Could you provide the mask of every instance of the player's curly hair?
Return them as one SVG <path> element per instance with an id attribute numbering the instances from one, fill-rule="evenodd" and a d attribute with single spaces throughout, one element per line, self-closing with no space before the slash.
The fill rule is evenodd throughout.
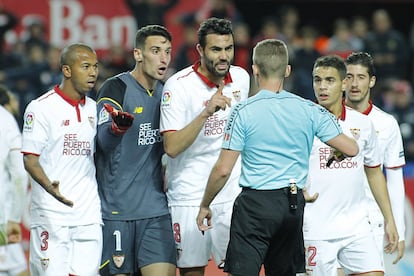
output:
<path id="1" fill-rule="evenodd" d="M 226 19 L 220 19 L 215 17 L 211 17 L 203 21 L 200 25 L 199 29 L 197 33 L 198 37 L 198 41 L 200 45 L 204 48 L 206 45 L 206 36 L 209 34 L 213 34 L 226 35 L 231 34 L 233 37 L 232 22 Z"/>

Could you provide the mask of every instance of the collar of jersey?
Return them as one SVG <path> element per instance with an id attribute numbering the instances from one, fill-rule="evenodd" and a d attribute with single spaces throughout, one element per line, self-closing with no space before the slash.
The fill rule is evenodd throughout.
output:
<path id="1" fill-rule="evenodd" d="M 369 100 L 369 101 L 368 105 L 369 104 L 366 110 L 362 112 L 364 115 L 368 115 L 371 111 L 373 107 L 373 105 L 372 100 Z"/>
<path id="2" fill-rule="evenodd" d="M 78 101 L 74 100 L 70 98 L 60 89 L 58 85 L 57 84 L 54 88 L 55 92 L 60 96 L 67 102 L 71 105 L 74 106 L 76 106 L 80 104 L 84 105 L 85 103 L 85 97 L 84 97 Z"/>
<path id="3" fill-rule="evenodd" d="M 218 85 L 209 80 L 207 77 L 198 72 L 198 69 L 202 63 L 199 61 L 195 63 L 192 68 L 193 68 L 194 72 L 202 79 L 205 84 L 211 88 L 217 87 Z M 229 71 L 225 76 L 224 79 L 224 85 L 225 85 L 232 82 L 232 79 Z"/>

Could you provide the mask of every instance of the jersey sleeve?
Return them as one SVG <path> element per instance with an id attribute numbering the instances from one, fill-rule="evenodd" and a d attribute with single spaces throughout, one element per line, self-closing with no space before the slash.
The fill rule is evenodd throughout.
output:
<path id="1" fill-rule="evenodd" d="M 405 158 L 402 138 L 398 123 L 392 116 L 390 124 L 390 128 L 388 131 L 389 136 L 387 140 L 388 142 L 385 148 L 384 157 L 384 167 L 389 168 L 393 168 L 400 167 L 405 165 Z"/>
<path id="2" fill-rule="evenodd" d="M 161 111 L 160 118 L 160 132 L 175 131 L 183 128 L 187 125 L 186 118 L 186 108 L 185 93 L 181 92 L 186 90 L 178 80 L 174 78 L 168 79 L 163 88 L 160 111 Z"/>
<path id="3" fill-rule="evenodd" d="M 110 114 L 106 110 L 104 107 L 104 103 L 109 104 L 115 108 L 115 109 L 123 111 L 123 105 L 126 86 L 124 82 L 118 78 L 114 77 L 105 81 L 102 85 L 98 93 L 97 102 L 97 116 L 98 120 L 97 129 L 97 138 L 98 144 L 101 149 L 111 149 L 116 147 L 122 140 L 122 136 L 113 134 L 111 130 L 112 119 Z"/>
<path id="4" fill-rule="evenodd" d="M 32 101 L 27 107 L 24 115 L 23 134 L 22 152 L 31 154 L 40 155 L 46 145 L 47 145 L 49 137 L 49 131 L 50 127 L 45 109 L 38 101 Z"/>
<path id="5" fill-rule="evenodd" d="M 342 129 L 334 115 L 325 108 L 319 105 L 311 103 L 315 106 L 313 110 L 313 120 L 316 122 L 315 127 L 315 135 L 324 143 L 334 138 L 342 133 Z"/>

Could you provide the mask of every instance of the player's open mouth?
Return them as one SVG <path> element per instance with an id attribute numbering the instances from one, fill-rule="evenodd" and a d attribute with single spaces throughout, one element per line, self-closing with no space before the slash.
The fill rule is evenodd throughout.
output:
<path id="1" fill-rule="evenodd" d="M 328 99 L 328 95 L 326 94 L 319 94 L 318 96 L 318 100 L 324 100 Z"/>
<path id="2" fill-rule="evenodd" d="M 159 69 L 158 67 L 158 72 L 160 75 L 164 75 L 166 71 L 167 68 L 165 67 L 160 67 Z"/>

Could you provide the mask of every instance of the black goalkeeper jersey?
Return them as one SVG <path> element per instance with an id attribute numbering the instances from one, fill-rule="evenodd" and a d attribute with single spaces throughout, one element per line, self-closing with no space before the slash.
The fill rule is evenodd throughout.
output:
<path id="1" fill-rule="evenodd" d="M 128 71 L 108 79 L 104 82 L 98 93 L 97 100 L 98 119 L 96 159 L 98 187 L 102 205 L 103 218 L 109 220 L 132 220 L 155 217 L 168 214 L 167 200 L 163 188 L 163 182 L 161 158 L 164 152 L 162 138 L 159 131 L 160 105 L 163 83 L 158 82 L 155 91 L 148 91 L 139 84 Z M 110 104 L 119 110 L 130 113 L 134 116 L 133 124 L 123 136 L 117 136 L 111 132 L 111 117 L 105 110 L 103 106 L 104 102 Z"/>

